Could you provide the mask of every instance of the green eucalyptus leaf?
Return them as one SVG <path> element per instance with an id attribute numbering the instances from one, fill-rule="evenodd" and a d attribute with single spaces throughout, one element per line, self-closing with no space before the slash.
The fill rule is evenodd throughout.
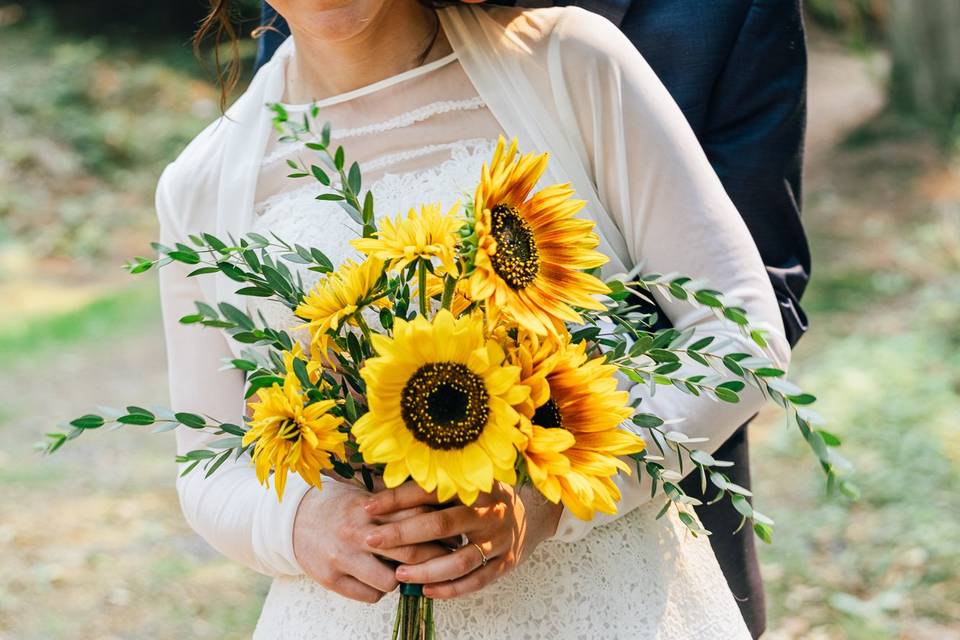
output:
<path id="1" fill-rule="evenodd" d="M 767 524 L 760 522 L 754 522 L 753 529 L 757 537 L 767 544 L 772 544 L 773 540 L 773 528 Z"/>
<path id="2" fill-rule="evenodd" d="M 745 517 L 750 519 L 753 515 L 753 510 L 747 499 L 743 495 L 735 494 L 731 498 L 731 502 L 735 509 Z"/>
<path id="3" fill-rule="evenodd" d="M 734 403 L 738 403 L 740 399 L 739 395 L 735 392 L 728 388 L 722 387 L 718 387 L 713 390 L 719 400 L 733 404 Z"/>
<path id="4" fill-rule="evenodd" d="M 329 176 L 324 172 L 322 168 L 317 165 L 311 165 L 310 168 L 312 174 L 314 178 L 324 186 L 329 186 L 331 183 Z"/>
<path id="5" fill-rule="evenodd" d="M 807 393 L 801 393 L 803 394 L 788 396 L 789 401 L 796 405 L 807 405 L 812 404 L 816 401 L 816 397 L 811 394 Z"/>
<path id="6" fill-rule="evenodd" d="M 347 185 L 352 193 L 359 194 L 362 180 L 360 168 L 357 162 L 353 162 L 350 167 L 348 173 Z"/>
<path id="7" fill-rule="evenodd" d="M 196 414 L 184 412 L 179 412 L 174 414 L 175 419 L 181 424 L 189 428 L 198 429 L 206 427 L 206 420 L 201 416 Z"/>
<path id="8" fill-rule="evenodd" d="M 222 302 L 218 306 L 223 316 L 238 326 L 251 331 L 255 326 L 253 321 L 247 314 L 236 307 L 226 302 Z"/>
<path id="9" fill-rule="evenodd" d="M 638 413 L 633 416 L 632 421 L 638 426 L 645 428 L 655 428 L 663 425 L 664 421 L 659 417 L 655 415 L 647 413 Z"/>
<path id="10" fill-rule="evenodd" d="M 102 416 L 91 414 L 87 414 L 71 421 L 69 424 L 74 427 L 80 429 L 95 429 L 103 426 L 105 422 Z"/>

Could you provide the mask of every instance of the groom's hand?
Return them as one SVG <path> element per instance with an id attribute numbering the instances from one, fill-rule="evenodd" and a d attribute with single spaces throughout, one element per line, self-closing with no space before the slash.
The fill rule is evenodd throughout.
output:
<path id="1" fill-rule="evenodd" d="M 364 540 L 372 548 L 386 550 L 464 535 L 470 542 L 452 552 L 423 561 L 401 564 L 396 570 L 396 578 L 401 582 L 424 585 L 424 595 L 438 599 L 452 598 L 477 591 L 513 569 L 526 559 L 536 546 L 555 532 L 562 508 L 548 502 L 534 490 L 520 492 L 506 484 L 495 482 L 490 494 L 481 494 L 471 506 L 455 503 L 404 519 L 374 527 Z M 368 499 L 364 509 L 372 515 L 392 512 L 429 505 L 438 506 L 436 495 L 424 491 L 411 481 L 395 489 L 380 492 Z"/>

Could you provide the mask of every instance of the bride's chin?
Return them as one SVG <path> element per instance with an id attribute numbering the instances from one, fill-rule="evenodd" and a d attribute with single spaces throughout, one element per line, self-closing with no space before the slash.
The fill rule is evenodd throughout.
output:
<path id="1" fill-rule="evenodd" d="M 418 4 L 415 0 L 271 0 L 271 4 L 290 26 L 294 34 L 302 34 L 312 39 L 334 42 L 346 41 L 359 36 L 379 19 L 388 18 L 387 14 L 403 5 Z"/>

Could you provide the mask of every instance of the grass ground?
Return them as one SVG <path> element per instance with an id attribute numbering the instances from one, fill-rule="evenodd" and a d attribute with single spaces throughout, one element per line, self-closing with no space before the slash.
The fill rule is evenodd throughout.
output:
<path id="1" fill-rule="evenodd" d="M 92 434 L 47 460 L 34 453 L 31 445 L 57 421 L 84 412 L 96 403 L 163 404 L 167 392 L 153 276 L 124 277 L 113 266 L 141 250 L 152 231 L 150 192 L 161 163 L 201 122 L 212 93 L 181 67 L 131 56 L 122 60 L 102 41 L 95 46 L 49 37 L 39 57 L 60 70 L 35 90 L 25 79 L 50 70 L 26 65 L 37 56 L 35 31 L 6 28 L 0 35 L 0 59 L 23 61 L 0 70 L 0 86 L 22 88 L 21 107 L 0 117 L 4 142 L 0 178 L 0 297 L 5 302 L 0 323 L 0 549 L 0 640 L 248 637 L 268 582 L 220 557 L 186 528 L 173 490 L 172 437 L 132 433 Z M 858 60 L 813 57 L 811 74 L 811 160 L 807 174 L 805 217 L 814 251 L 815 274 L 805 301 L 813 327 L 796 352 L 795 373 L 801 383 L 818 394 L 833 431 L 843 437 L 865 496 L 855 505 L 823 499 L 821 479 L 798 438 L 772 412 L 754 429 L 757 499 L 778 522 L 775 545 L 762 549 L 773 639 L 960 638 L 960 440 L 960 284 L 960 172 L 932 141 L 891 116 L 844 122 L 854 132 L 826 134 L 838 104 L 876 102 L 877 88 L 853 95 L 852 87 L 871 84 Z M 67 99 L 80 129 L 93 117 L 90 136 L 65 131 L 45 105 L 56 82 L 81 73 L 93 74 L 73 83 Z M 147 83 L 163 100 L 136 102 L 124 91 L 109 100 L 84 92 L 98 78 L 110 88 Z M 132 124 L 166 142 L 151 148 L 109 137 Z M 32 202 L 40 210 L 38 221 L 27 216 Z M 83 65 L 73 67 L 77 51 L 86 52 Z M 88 145 L 108 147 L 90 156 Z"/>

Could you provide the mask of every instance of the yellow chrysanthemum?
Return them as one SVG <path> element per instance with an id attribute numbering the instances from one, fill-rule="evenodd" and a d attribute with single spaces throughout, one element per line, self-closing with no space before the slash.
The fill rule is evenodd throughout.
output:
<path id="1" fill-rule="evenodd" d="M 344 443 L 348 435 L 338 429 L 344 419 L 329 413 L 336 404 L 336 400 L 324 400 L 307 404 L 301 385 L 290 365 L 282 386 L 276 383 L 272 387 L 260 389 L 249 406 L 252 411 L 249 430 L 242 438 L 243 447 L 254 443 L 252 457 L 260 484 L 268 485 L 271 469 L 274 475 L 274 485 L 278 498 L 282 500 L 288 471 L 297 473 L 308 483 L 319 488 L 321 471 L 332 467 L 329 455 L 334 454 L 343 459 L 345 455 Z M 292 361 L 293 355 L 284 354 Z"/>
<path id="2" fill-rule="evenodd" d="M 490 166 L 485 165 L 475 195 L 475 229 L 477 248 L 470 280 L 470 297 L 475 300 L 486 300 L 489 314 L 504 313 L 520 324 L 540 334 L 560 331 L 565 321 L 580 322 L 581 318 L 574 308 L 599 309 L 604 308 L 592 296 L 608 292 L 608 288 L 598 279 L 582 271 L 603 265 L 608 259 L 595 249 L 599 243 L 592 221 L 574 217 L 584 205 L 583 201 L 572 199 L 573 191 L 569 185 L 554 185 L 529 195 L 547 167 L 547 154 L 526 154 L 518 157 L 516 139 L 506 148 L 501 136 Z"/>
<path id="3" fill-rule="evenodd" d="M 464 279 L 457 279 L 451 301 L 450 309 L 456 318 L 466 311 L 472 302 L 468 295 L 469 291 L 469 287 L 468 282 Z M 428 273 L 426 277 L 426 288 L 427 294 L 430 299 L 435 299 L 442 295 L 445 284 L 445 278 Z M 411 295 L 414 299 L 418 294 L 417 286 L 414 282 L 414 288 Z"/>
<path id="4" fill-rule="evenodd" d="M 293 373 L 293 362 L 298 359 L 304 361 L 309 378 L 312 383 L 317 384 L 320 380 L 323 368 L 323 364 L 316 356 L 315 350 L 311 348 L 311 357 L 305 357 L 303 347 L 299 342 L 294 342 L 291 349 L 282 353 L 285 371 L 289 373 Z"/>
<path id="5" fill-rule="evenodd" d="M 336 332 L 347 319 L 357 312 L 361 304 L 370 297 L 384 269 L 384 262 L 376 258 L 369 258 L 359 264 L 351 260 L 347 260 L 337 269 L 319 280 L 305 297 L 295 311 L 296 316 L 308 321 L 306 325 L 310 333 L 312 349 L 325 357 L 330 345 L 330 332 Z"/>
<path id="6" fill-rule="evenodd" d="M 617 472 L 631 473 L 630 467 L 617 457 L 643 451 L 644 443 L 640 437 L 618 426 L 631 415 L 627 393 L 617 390 L 614 366 L 603 364 L 602 358 L 587 359 L 585 343 L 573 345 L 542 340 L 521 330 L 516 348 L 511 350 L 510 360 L 522 368 L 521 381 L 531 388 L 530 401 L 517 408 L 523 414 L 522 429 L 527 437 L 527 444 L 523 452 L 528 474 L 539 491 L 552 502 L 560 501 L 579 518 L 591 519 L 595 511 L 614 513 L 621 493 L 612 479 Z"/>
<path id="7" fill-rule="evenodd" d="M 457 217 L 459 202 L 445 213 L 441 212 L 440 204 L 422 205 L 419 212 L 412 207 L 405 218 L 399 216 L 393 220 L 386 218 L 379 222 L 375 237 L 358 239 L 351 241 L 352 246 L 364 254 L 385 261 L 391 270 L 400 270 L 419 259 L 438 259 L 445 273 L 457 275 L 457 256 L 458 232 L 464 221 Z"/>
<path id="8" fill-rule="evenodd" d="M 517 427 L 519 416 L 514 407 L 525 400 L 530 390 L 519 383 L 519 368 L 504 363 L 505 353 L 497 343 L 483 336 L 483 319 L 472 315 L 457 319 L 444 309 L 431 322 L 420 316 L 409 322 L 397 319 L 393 338 L 380 335 L 372 336 L 377 356 L 368 360 L 360 373 L 366 383 L 369 410 L 351 429 L 367 464 L 385 463 L 384 480 L 386 487 L 396 487 L 411 476 L 425 491 L 436 491 L 441 502 L 457 496 L 466 504 L 471 504 L 481 491 L 490 492 L 494 479 L 514 484 L 517 450 L 525 439 Z"/>

